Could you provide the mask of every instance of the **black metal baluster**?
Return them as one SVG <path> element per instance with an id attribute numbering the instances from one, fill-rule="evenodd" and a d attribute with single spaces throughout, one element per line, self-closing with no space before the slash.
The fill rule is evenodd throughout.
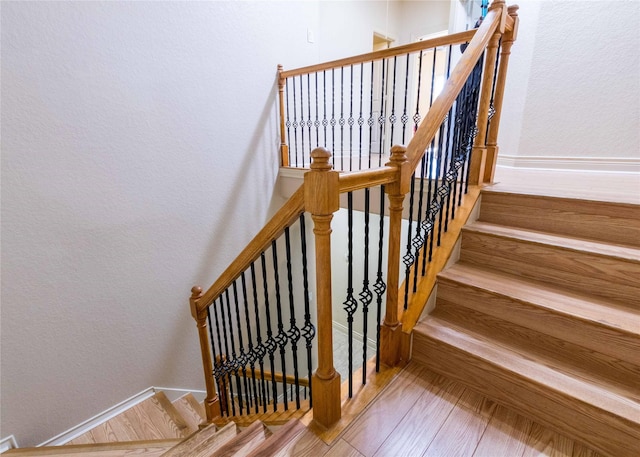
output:
<path id="1" fill-rule="evenodd" d="M 297 129 L 298 125 L 297 118 L 297 109 L 296 94 L 295 77 L 292 78 L 293 106 L 293 123 L 292 123 L 294 134 L 295 161 L 295 166 L 298 167 L 298 140 Z M 289 149 L 291 150 L 291 146 Z M 304 150 L 303 153 L 304 156 Z"/>
<path id="2" fill-rule="evenodd" d="M 289 100 L 290 102 L 289 93 L 289 78 L 287 78 L 285 86 L 286 106 L 286 118 L 287 138 L 288 146 L 289 144 L 288 151 L 288 162 L 291 166 L 291 149 L 292 151 L 291 142 L 291 136 L 290 129 L 291 125 L 290 118 L 290 113 Z"/>
<path id="3" fill-rule="evenodd" d="M 274 355 L 277 345 L 273 336 L 271 323 L 270 308 L 266 267 L 266 259 L 263 251 L 261 254 L 261 261 L 263 281 L 263 286 L 265 302 L 267 333 L 267 341 L 265 342 L 265 346 L 269 355 L 269 360 L 271 372 L 271 385 L 272 391 L 270 396 L 273 400 L 273 407 L 274 413 L 277 409 L 277 385 L 275 375 L 275 364 Z M 267 389 L 269 389 L 269 385 L 267 385 Z"/>
<path id="4" fill-rule="evenodd" d="M 364 69 L 364 65 L 362 62 L 360 65 L 360 89 L 359 112 L 358 122 L 359 130 L 359 151 L 358 170 L 362 169 L 362 152 L 363 130 L 364 121 L 363 114 L 363 103 Z"/>
<path id="5" fill-rule="evenodd" d="M 419 57 L 418 68 L 418 80 L 416 102 L 416 109 L 415 113 L 413 117 L 414 125 L 414 134 L 416 130 L 417 131 L 421 121 L 421 116 L 419 110 L 420 105 L 421 85 L 422 68 L 423 58 L 423 52 L 425 51 L 420 51 Z"/>
<path id="6" fill-rule="evenodd" d="M 381 98 L 380 115 L 378 118 L 380 128 L 379 133 L 379 141 L 380 145 L 378 166 L 381 166 L 382 158 L 384 147 L 383 135 L 386 122 L 385 109 L 385 81 L 386 67 L 387 59 L 382 59 L 382 73 L 381 94 Z"/>
<path id="7" fill-rule="evenodd" d="M 315 75 L 315 119 L 314 124 L 316 131 L 316 147 L 319 147 L 319 129 L 320 123 L 319 116 L 318 93 L 319 88 L 318 87 L 318 72 L 316 72 Z"/>
<path id="8" fill-rule="evenodd" d="M 242 329 L 240 312 L 237 287 L 237 278 L 232 285 L 233 288 L 234 302 L 236 314 L 236 324 L 238 331 L 239 355 L 237 360 L 238 362 L 238 368 L 242 371 L 242 375 L 245 393 L 246 406 L 247 414 L 250 414 L 251 403 L 247 378 L 246 367 L 248 358 L 244 348 L 243 336 Z M 242 402 L 240 402 L 240 413 L 242 410 Z"/>
<path id="9" fill-rule="evenodd" d="M 212 322 L 210 310 L 211 306 L 215 306 L 215 300 L 213 304 L 207 307 L 207 322 L 208 326 L 211 349 L 212 362 L 213 368 L 211 375 L 213 377 L 217 387 L 217 391 L 221 393 L 221 389 L 219 375 L 217 371 L 218 368 L 216 352 L 214 340 L 214 333 L 212 327 Z M 221 412 L 223 412 L 223 406 L 221 403 Z M 223 396 L 220 394 L 219 398 Z"/>
<path id="10" fill-rule="evenodd" d="M 304 213 L 300 215 L 301 244 L 302 258 L 303 286 L 304 296 L 304 324 L 301 330 L 301 334 L 304 339 L 307 353 L 307 370 L 309 385 L 309 389 L 310 407 L 312 407 L 311 376 L 312 376 L 312 341 L 315 335 L 315 328 L 311 322 L 311 318 L 309 298 L 308 275 L 307 260 L 306 232 Z"/>
<path id="11" fill-rule="evenodd" d="M 293 364 L 294 374 L 294 382 L 296 394 L 296 408 L 300 410 L 299 379 L 297 345 L 300 338 L 300 331 L 296 325 L 295 308 L 291 258 L 290 235 L 289 227 L 285 227 L 285 240 L 287 267 L 288 290 L 289 298 L 290 326 L 287 335 L 291 344 Z"/>
<path id="12" fill-rule="evenodd" d="M 310 79 L 310 74 L 307 74 L 307 101 L 308 113 L 307 120 L 308 134 L 308 138 L 309 154 L 311 153 L 312 147 L 312 129 L 313 123 L 311 115 L 311 102 Z M 311 164 L 311 157 L 309 162 Z"/>
<path id="13" fill-rule="evenodd" d="M 256 320 L 256 354 L 260 369 L 260 386 L 261 388 L 259 392 L 261 402 L 263 406 L 263 412 L 267 413 L 267 407 L 264 371 L 264 358 L 267 352 L 262 340 L 258 295 L 258 288 L 255 271 L 255 262 L 252 262 L 250 269 L 251 273 L 252 291 L 254 307 L 254 311 Z"/>
<path id="14" fill-rule="evenodd" d="M 373 295 L 369 287 L 369 234 L 370 208 L 370 189 L 365 187 L 364 227 L 364 251 L 363 274 L 363 288 L 359 295 L 362 304 L 363 316 L 363 336 L 362 385 L 366 384 L 367 343 L 368 317 L 369 307 L 372 301 Z"/>
<path id="15" fill-rule="evenodd" d="M 371 63 L 370 94 L 370 108 L 369 117 L 367 122 L 369 126 L 369 136 L 368 159 L 368 168 L 371 168 L 372 149 L 373 141 L 373 127 L 375 123 L 375 119 L 373 117 L 373 107 L 374 85 L 374 67 L 375 63 L 373 60 Z"/>
<path id="16" fill-rule="evenodd" d="M 326 97 L 327 93 L 326 88 L 326 71 L 323 71 L 323 118 L 322 123 L 324 135 L 323 136 L 324 140 L 323 147 L 327 148 L 327 126 L 329 125 L 329 121 L 327 119 L 327 108 Z"/>
<path id="17" fill-rule="evenodd" d="M 415 255 L 413 282 L 412 292 L 415 293 L 417 290 L 417 285 L 418 267 L 420 259 L 420 252 L 425 242 L 424 227 L 422 219 L 422 213 L 424 190 L 425 171 L 427 164 L 427 152 L 425 151 L 420 164 L 420 182 L 418 204 L 417 213 L 418 217 L 416 223 L 416 234 L 414 237 L 412 244 L 414 249 Z M 433 140 L 428 150 L 433 151 Z M 409 282 L 410 278 L 407 277 L 406 281 Z"/>
<path id="18" fill-rule="evenodd" d="M 344 170 L 344 127 L 345 123 L 344 114 L 344 67 L 340 67 L 340 117 L 339 121 L 340 129 L 340 164 L 341 170 Z"/>
<path id="19" fill-rule="evenodd" d="M 401 117 L 402 129 L 402 144 L 406 144 L 405 142 L 407 122 L 408 122 L 409 118 L 407 110 L 408 106 L 408 93 L 409 71 L 410 55 L 408 52 L 406 56 L 405 81 L 404 99 L 403 108 L 403 113 Z"/>
<path id="20" fill-rule="evenodd" d="M 282 388 L 283 395 L 284 407 L 285 411 L 288 410 L 288 403 L 286 393 L 287 386 L 286 375 L 286 361 L 285 357 L 286 353 L 286 346 L 288 339 L 284 329 L 282 317 L 282 309 L 280 292 L 279 269 L 277 254 L 277 247 L 276 240 L 272 240 L 272 257 L 274 272 L 276 306 L 277 326 L 278 332 L 275 337 L 275 341 L 280 350 L 283 390 Z M 277 401 L 277 396 L 274 395 L 274 401 Z"/>
<path id="21" fill-rule="evenodd" d="M 432 72 L 431 77 L 430 100 L 429 106 L 431 107 L 433 103 L 435 87 L 435 74 L 437 59 L 437 48 L 433 48 Z"/>
<path id="22" fill-rule="evenodd" d="M 395 123 L 397 119 L 395 113 L 396 88 L 397 62 L 397 56 L 394 56 L 393 63 L 393 77 L 391 99 L 392 97 L 391 104 L 392 102 L 390 117 L 389 115 L 390 129 L 390 144 L 393 145 L 394 143 L 394 135 Z"/>
<path id="23" fill-rule="evenodd" d="M 335 69 L 331 69 L 332 85 L 332 99 L 331 97 L 332 116 L 330 122 L 331 127 L 332 131 L 332 146 L 331 150 L 332 158 L 332 165 L 335 170 L 335 127 L 337 122 L 335 118 Z"/>
<path id="24" fill-rule="evenodd" d="M 386 285 L 383 279 L 383 258 L 384 236 L 384 219 L 385 197 L 385 187 L 383 184 L 380 188 L 379 217 L 378 242 L 377 273 L 376 280 L 373 286 L 374 291 L 376 294 L 377 312 L 376 329 L 376 372 L 379 372 L 380 368 L 380 335 L 382 304 L 382 299 L 386 289 Z"/>
<path id="25" fill-rule="evenodd" d="M 224 400 L 221 405 L 221 412 L 224 414 L 229 415 L 229 399 L 227 393 L 226 382 L 225 375 L 226 377 L 226 372 L 224 364 L 226 356 L 222 354 L 222 344 L 219 320 L 216 306 L 214 300 L 213 307 L 216 329 L 216 334 L 218 342 L 219 354 L 218 358 L 215 361 L 215 367 L 214 371 L 218 380 L 219 388 L 219 392 L 224 392 L 221 396 Z M 220 307 L 222 307 L 222 299 L 220 296 Z"/>
<path id="26" fill-rule="evenodd" d="M 235 337 L 233 329 L 233 319 L 230 304 L 229 289 L 227 288 L 224 295 L 225 295 L 228 315 L 230 333 L 229 338 L 231 345 L 231 353 L 230 368 L 236 379 L 237 394 L 239 414 L 241 415 L 243 407 L 242 392 L 242 387 L 238 367 L 239 365 L 236 353 Z"/>
<path id="27" fill-rule="evenodd" d="M 416 259 L 411 249 L 413 225 L 414 202 L 415 182 L 415 171 L 411 177 L 409 208 L 409 212 L 407 243 L 405 250 L 405 254 L 403 257 L 403 262 L 405 266 L 404 299 L 403 297 L 404 304 L 403 306 L 406 311 L 408 305 L 408 295 L 410 280 L 410 269 Z"/>
<path id="28" fill-rule="evenodd" d="M 225 353 L 223 365 L 228 383 L 229 395 L 228 402 L 231 406 L 232 415 L 236 416 L 233 388 L 231 376 L 233 371 L 233 363 L 232 359 L 230 360 L 230 355 L 226 325 L 227 319 L 225 313 L 224 294 L 220 296 L 221 304 L 220 308 L 221 314 L 221 318 L 223 330 L 223 337 L 225 349 Z M 228 293 L 228 290 L 224 291 Z"/>
<path id="29" fill-rule="evenodd" d="M 251 322 L 249 312 L 249 307 L 246 283 L 246 272 L 241 273 L 241 280 L 243 300 L 244 305 L 245 323 L 247 329 L 248 351 L 248 360 L 251 373 L 251 380 L 253 395 L 253 403 L 256 414 L 259 412 L 259 407 L 258 403 L 259 397 L 255 372 L 255 363 L 257 359 L 257 355 L 254 348 L 251 327 Z"/>
<path id="30" fill-rule="evenodd" d="M 353 386 L 353 378 L 352 373 L 353 369 L 353 315 L 357 308 L 357 302 L 353 296 L 353 196 L 352 192 L 348 192 L 348 250 L 347 283 L 347 296 L 343 303 L 344 309 L 347 313 L 348 335 L 348 360 L 349 382 L 349 398 L 352 398 Z"/>
<path id="31" fill-rule="evenodd" d="M 306 154 L 305 149 L 305 131 L 304 108 L 304 98 L 303 83 L 303 79 L 302 75 L 299 76 L 300 86 L 300 123 L 301 141 L 302 159 L 301 157 L 302 163 L 302 167 L 305 167 L 305 158 Z"/>
<path id="32" fill-rule="evenodd" d="M 349 170 L 352 171 L 352 167 L 353 157 L 352 159 L 353 151 L 353 126 L 355 121 L 353 117 L 353 64 L 350 67 L 350 100 L 349 98 L 350 109 L 348 121 L 349 129 Z"/>

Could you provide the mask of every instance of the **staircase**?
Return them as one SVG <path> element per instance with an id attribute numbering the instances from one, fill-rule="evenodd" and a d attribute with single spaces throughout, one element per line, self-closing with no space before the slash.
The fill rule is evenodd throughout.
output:
<path id="1" fill-rule="evenodd" d="M 124 457 L 128 456 L 163 457 L 256 456 L 290 455 L 294 452 L 308 450 L 313 455 L 314 446 L 326 447 L 295 415 L 301 415 L 300 410 L 263 416 L 264 422 L 250 416 L 242 417 L 242 424 L 220 417 L 212 424 L 206 425 L 204 408 L 190 393 L 171 403 L 163 392 L 159 393 L 75 438 L 65 445 L 44 447 L 15 449 L 2 454 L 10 456 L 41 456 L 74 457 L 78 456 L 101 457 Z"/>
<path id="2" fill-rule="evenodd" d="M 414 328 L 413 358 L 433 370 L 462 383 L 532 419 L 583 442 L 606 456 L 631 456 L 640 453 L 640 206 L 540 196 L 485 190 L 482 194 L 479 220 L 463 229 L 459 261 L 439 275 L 435 310 Z"/>

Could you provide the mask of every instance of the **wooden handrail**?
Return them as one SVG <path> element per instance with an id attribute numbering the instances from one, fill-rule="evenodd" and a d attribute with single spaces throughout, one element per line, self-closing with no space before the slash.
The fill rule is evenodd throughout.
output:
<path id="1" fill-rule="evenodd" d="M 249 243 L 246 247 L 206 292 L 195 300 L 195 304 L 198 310 L 203 310 L 213 302 L 213 300 L 226 290 L 241 273 L 250 267 L 251 263 L 258 258 L 263 251 L 269 247 L 270 243 L 284 232 L 285 227 L 293 223 L 305 209 L 304 200 L 304 183 L 294 193 L 280 209 L 265 225 Z"/>
<path id="2" fill-rule="evenodd" d="M 433 103 L 412 139 L 407 147 L 407 156 L 411 169 L 415 170 L 423 156 L 427 146 L 435 136 L 444 119 L 464 85 L 491 38 L 501 23 L 502 15 L 501 10 L 491 9 L 479 28 L 456 66 L 447 80 L 440 94 Z"/>
<path id="3" fill-rule="evenodd" d="M 336 60 L 328 62 L 280 72 L 280 77 L 285 78 L 336 68 L 343 66 L 352 65 L 415 52 L 440 46 L 461 44 L 469 42 L 477 31 L 475 29 L 466 31 L 409 44 L 387 49 Z"/>
<path id="4" fill-rule="evenodd" d="M 354 172 L 342 173 L 339 176 L 339 192 L 344 193 L 359 190 L 393 182 L 397 176 L 397 171 L 395 167 L 386 166 L 378 168 Z"/>

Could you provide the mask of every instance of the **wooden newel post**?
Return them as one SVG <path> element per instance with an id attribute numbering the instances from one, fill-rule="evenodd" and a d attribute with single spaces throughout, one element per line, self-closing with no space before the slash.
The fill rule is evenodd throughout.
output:
<path id="1" fill-rule="evenodd" d="M 509 60 L 512 45 L 516 39 L 519 20 L 517 15 L 518 5 L 508 6 L 508 14 L 513 20 L 513 28 L 505 33 L 502 38 L 498 71 L 494 94 L 494 115 L 490 121 L 487 139 L 487 149 L 486 162 L 484 172 L 484 182 L 493 182 L 498 152 L 497 140 L 501 116 L 502 107 L 504 96 L 504 91 Z"/>
<path id="2" fill-rule="evenodd" d="M 485 59 L 478 111 L 477 124 L 478 132 L 474 142 L 471 159 L 469 179 L 469 183 L 473 185 L 481 185 L 484 181 L 487 150 L 486 145 L 489 114 L 493 84 L 493 78 L 495 71 L 498 46 L 501 35 L 504 30 L 504 25 L 506 14 L 505 0 L 494 0 L 489 10 L 498 9 L 502 9 L 503 13 L 503 18 L 498 28 L 489 41 L 485 54 Z"/>
<path id="3" fill-rule="evenodd" d="M 385 165 L 397 168 L 397 177 L 396 181 L 386 186 L 386 192 L 390 201 L 389 212 L 389 236 L 388 259 L 386 299 L 386 311 L 384 321 L 381 327 L 381 361 L 390 366 L 396 366 L 401 360 L 402 327 L 398 319 L 399 299 L 399 290 L 400 284 L 399 279 L 401 244 L 401 229 L 404 197 L 409 192 L 412 172 L 406 154 L 406 146 L 393 146 L 391 150 L 391 160 Z"/>
<path id="4" fill-rule="evenodd" d="M 335 370 L 333 362 L 332 325 L 331 244 L 331 222 L 334 214 L 339 208 L 339 173 L 333 170 L 329 160 L 332 154 L 324 148 L 317 148 L 312 151 L 311 171 L 306 173 L 304 178 L 305 208 L 311 215 L 314 225 L 315 243 L 316 275 L 318 357 L 318 367 L 312 378 L 313 404 L 313 416 L 315 421 L 325 427 L 329 427 L 341 418 L 340 374 Z"/>
<path id="5" fill-rule="evenodd" d="M 196 321 L 201 350 L 205 380 L 207 394 L 204 403 L 208 423 L 212 422 L 213 418 L 220 416 L 220 408 L 214 385 L 212 358 L 208 339 L 207 320 L 207 314 L 206 309 L 198 309 L 198 300 L 202 295 L 202 289 L 196 285 L 191 289 L 190 306 L 192 315 Z"/>
<path id="6" fill-rule="evenodd" d="M 280 127 L 280 135 L 281 143 L 280 147 L 281 161 L 281 167 L 289 167 L 288 149 L 285 139 L 285 111 L 284 88 L 286 83 L 286 79 L 282 75 L 283 69 L 283 65 L 278 65 L 278 76 L 279 98 Z"/>

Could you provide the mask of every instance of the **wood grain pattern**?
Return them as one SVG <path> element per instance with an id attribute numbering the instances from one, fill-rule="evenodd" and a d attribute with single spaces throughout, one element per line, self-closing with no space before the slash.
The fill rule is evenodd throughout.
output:
<path id="1" fill-rule="evenodd" d="M 261 421 L 255 421 L 255 422 L 243 430 L 231 439 L 216 449 L 215 453 L 208 454 L 212 457 L 215 456 L 244 457 L 248 456 L 254 448 L 265 442 L 265 440 L 272 434 Z"/>
<path id="2" fill-rule="evenodd" d="M 602 256 L 585 251 L 567 250 L 546 244 L 524 241 L 514 237 L 499 236 L 492 233 L 467 227 L 463 230 L 461 255 L 460 260 L 466 263 L 481 265 L 501 271 L 583 292 L 613 300 L 636 309 L 640 309 L 640 264 L 634 261 Z"/>
<path id="3" fill-rule="evenodd" d="M 221 447 L 228 441 L 234 438 L 238 432 L 237 426 L 233 423 L 230 423 L 219 430 L 213 425 L 208 426 L 165 453 L 162 457 L 210 457 L 214 451 Z"/>
<path id="4" fill-rule="evenodd" d="M 509 348 L 526 358 L 535 360 L 558 371 L 586 382 L 595 383 L 621 396 L 640 403 L 640 391 L 639 387 L 640 371 L 639 367 L 617 357 L 612 357 L 576 344 L 570 343 L 563 339 L 552 337 L 489 315 L 484 314 L 473 309 L 461 307 L 456 303 L 438 299 L 437 307 L 432 315 L 477 333 L 493 339 L 496 343 Z"/>
<path id="5" fill-rule="evenodd" d="M 31 456 L 35 457 L 40 456 L 73 457 L 81 456 L 94 457 L 128 457 L 140 455 L 153 457 L 160 456 L 169 449 L 178 444 L 181 440 L 156 440 L 152 441 L 140 441 L 109 443 L 75 445 L 53 446 L 29 448 L 21 448 L 8 451 L 1 455 L 7 455 L 27 457 Z"/>
<path id="6" fill-rule="evenodd" d="M 251 457 L 267 457 L 277 455 L 282 452 L 285 452 L 284 456 L 295 443 L 296 439 L 307 429 L 299 420 L 291 420 L 280 428 L 273 436 L 273 438 L 262 443 L 251 451 L 249 455 Z"/>
<path id="7" fill-rule="evenodd" d="M 626 203 L 605 202 L 572 198 L 543 196 L 485 188 L 482 195 L 483 204 L 479 220 L 485 222 L 546 232 L 630 246 L 640 247 L 640 206 Z"/>
<path id="8" fill-rule="evenodd" d="M 199 404 L 195 398 L 191 393 L 189 393 L 177 399 L 173 402 L 173 406 L 179 414 L 184 420 L 187 426 L 188 433 L 193 433 L 199 430 L 200 426 L 206 419 L 203 405 Z"/>
<path id="9" fill-rule="evenodd" d="M 640 317 L 627 309 L 595 300 L 591 297 L 572 294 L 534 282 L 521 280 L 516 276 L 489 271 L 460 263 L 439 275 L 438 300 L 452 305 L 459 304 L 465 310 L 471 309 L 483 314 L 545 334 L 590 349 L 594 355 L 599 353 L 628 362 L 640 368 Z"/>
<path id="10" fill-rule="evenodd" d="M 417 400 L 375 453 L 375 457 L 383 457 L 393 455 L 419 455 L 427 449 L 440 430 L 439 426 L 423 427 L 417 433 L 415 425 L 424 423 L 435 424 L 443 424 L 453 410 L 464 391 L 461 385 L 440 377 L 423 376 L 425 374 L 417 374 L 424 387 L 423 391 Z"/>
<path id="11" fill-rule="evenodd" d="M 380 395 L 380 399 L 369 406 L 367 413 L 356 420 L 342 437 L 363 454 L 368 456 L 373 455 L 384 442 L 422 394 L 425 386 L 437 376 L 418 367 L 416 371 L 402 370 L 398 376 L 398 381 L 393 383 Z"/>
<path id="12" fill-rule="evenodd" d="M 521 358 L 506 349 L 443 321 L 431 317 L 426 321 L 418 325 L 414 337 L 414 359 L 449 377 L 453 378 L 539 422 L 577 437 L 605 455 L 618 456 L 634 455 L 634 451 L 640 444 L 640 405 L 605 390 L 569 377 L 538 363 L 534 360 Z"/>
<path id="13" fill-rule="evenodd" d="M 530 433 L 533 423 L 529 420 L 502 406 L 498 405 L 488 425 L 473 454 L 473 457 L 517 456 L 522 456 L 526 447 L 526 441 Z"/>
<path id="14" fill-rule="evenodd" d="M 343 439 L 337 440 L 337 443 L 323 456 L 328 457 L 364 457 L 364 455 L 359 452 Z"/>

